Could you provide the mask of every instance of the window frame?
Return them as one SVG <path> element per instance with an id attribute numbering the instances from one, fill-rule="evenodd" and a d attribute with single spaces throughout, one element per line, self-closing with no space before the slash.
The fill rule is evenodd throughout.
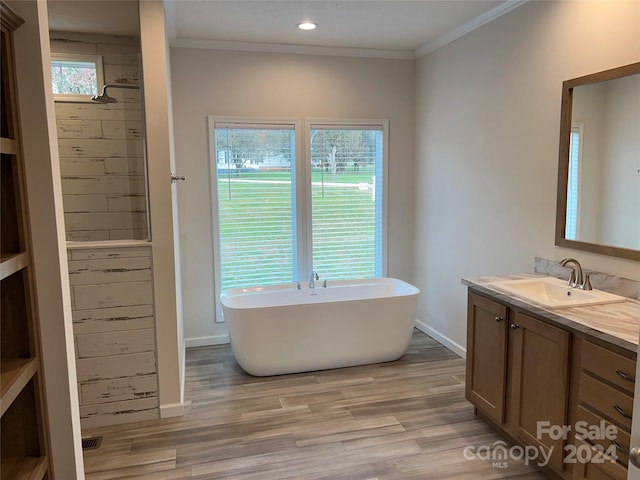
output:
<path id="1" fill-rule="evenodd" d="M 78 62 L 93 63 L 96 68 L 96 89 L 99 96 L 105 84 L 104 77 L 104 68 L 102 55 L 81 54 L 55 53 L 51 53 L 51 69 L 54 65 L 54 62 L 61 61 Z M 94 102 L 91 99 L 92 95 L 66 94 L 53 94 L 55 102 L 92 103 Z"/>

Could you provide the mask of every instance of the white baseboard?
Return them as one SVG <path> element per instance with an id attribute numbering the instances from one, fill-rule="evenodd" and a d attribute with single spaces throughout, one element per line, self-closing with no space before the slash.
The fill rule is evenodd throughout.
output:
<path id="1" fill-rule="evenodd" d="M 184 414 L 184 404 L 180 403 L 173 403 L 175 404 L 161 405 L 160 408 L 160 417 L 165 418 L 183 416 Z"/>
<path id="2" fill-rule="evenodd" d="M 185 339 L 185 347 L 188 348 L 206 346 L 225 344 L 230 342 L 228 334 L 224 334 L 222 335 L 216 335 L 200 337 L 188 338 Z"/>
<path id="3" fill-rule="evenodd" d="M 418 329 L 440 343 L 444 346 L 463 358 L 466 358 L 466 348 L 463 346 L 452 340 L 418 319 L 416 319 L 415 326 Z"/>

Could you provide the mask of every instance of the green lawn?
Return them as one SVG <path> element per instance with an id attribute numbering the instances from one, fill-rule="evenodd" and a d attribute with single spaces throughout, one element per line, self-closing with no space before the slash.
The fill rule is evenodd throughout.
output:
<path id="1" fill-rule="evenodd" d="M 361 169 L 357 171 L 353 171 L 351 166 L 346 172 L 337 173 L 334 177 L 330 172 L 324 172 L 319 168 L 312 168 L 312 183 L 324 181 L 334 183 L 372 183 L 372 179 L 375 174 L 375 168 L 370 166 Z M 285 181 L 290 180 L 290 174 L 286 171 L 257 171 L 255 172 L 245 172 L 238 174 L 231 174 L 231 178 L 259 180 L 281 180 Z M 222 175 L 227 179 L 227 174 Z"/>
<path id="2" fill-rule="evenodd" d="M 218 182 L 222 269 L 222 288 L 226 289 L 242 286 L 282 283 L 294 280 L 292 221 L 290 213 L 292 209 L 290 176 L 287 172 L 256 172 L 220 178 Z M 334 175 L 314 169 L 312 176 L 313 231 L 314 268 L 326 279 L 369 277 L 374 276 L 373 258 L 375 250 L 375 202 L 372 197 L 372 190 L 349 186 L 330 186 L 326 184 L 373 184 L 373 168 L 354 172 L 345 172 Z M 314 185 L 324 180 L 325 186 Z"/>

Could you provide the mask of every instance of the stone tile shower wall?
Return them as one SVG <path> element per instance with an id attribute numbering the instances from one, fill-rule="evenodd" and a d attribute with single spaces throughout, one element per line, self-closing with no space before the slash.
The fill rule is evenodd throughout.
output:
<path id="1" fill-rule="evenodd" d="M 98 241 L 148 238 L 146 188 L 144 157 L 141 91 L 136 89 L 109 88 L 107 93 L 119 101 L 112 104 L 56 102 L 56 118 L 61 168 L 67 241 Z M 51 32 L 51 53 L 60 53 L 101 55 L 103 59 L 105 84 L 139 85 L 140 57 L 139 38 L 63 32 Z"/>

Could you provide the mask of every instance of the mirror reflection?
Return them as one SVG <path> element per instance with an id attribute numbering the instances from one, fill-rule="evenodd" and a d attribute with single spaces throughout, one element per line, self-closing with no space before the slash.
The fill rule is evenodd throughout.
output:
<path id="1" fill-rule="evenodd" d="M 564 246 L 631 258 L 640 257 L 640 72 L 640 63 L 565 82 L 563 96 L 563 122 L 561 140 L 559 191 L 558 214 L 558 228 L 556 244 Z"/>

